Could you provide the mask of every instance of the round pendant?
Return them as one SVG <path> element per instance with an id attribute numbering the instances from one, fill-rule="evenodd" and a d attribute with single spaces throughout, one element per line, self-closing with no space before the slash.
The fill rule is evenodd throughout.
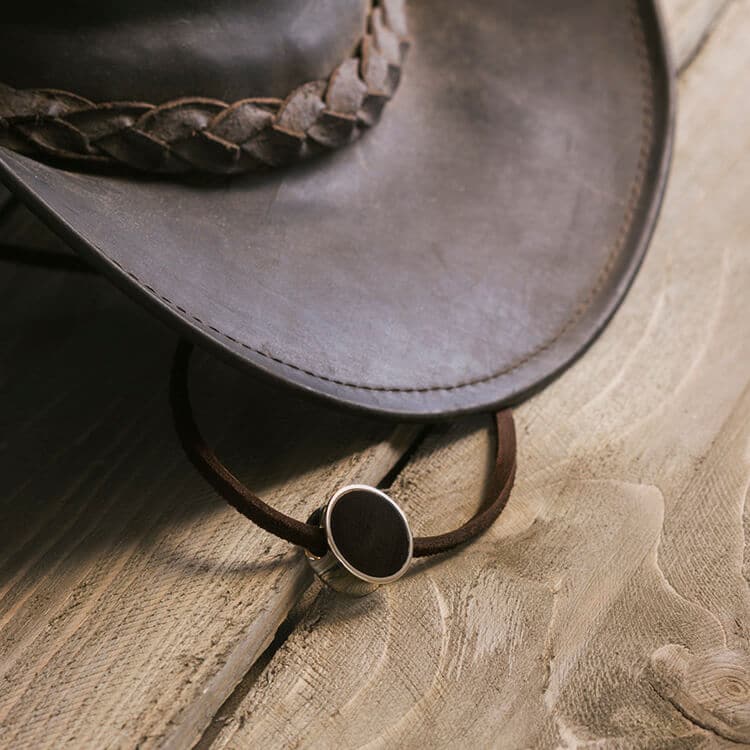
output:
<path id="1" fill-rule="evenodd" d="M 325 531 L 329 551 L 322 559 L 307 554 L 309 562 L 319 577 L 332 588 L 353 595 L 366 595 L 382 584 L 396 580 L 404 574 L 413 556 L 413 539 L 407 519 L 400 507 L 385 493 L 367 485 L 350 485 L 339 490 L 322 511 L 320 522 Z"/>

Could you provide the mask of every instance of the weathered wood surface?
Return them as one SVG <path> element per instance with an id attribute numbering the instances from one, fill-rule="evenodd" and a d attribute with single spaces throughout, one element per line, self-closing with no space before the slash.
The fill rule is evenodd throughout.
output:
<path id="1" fill-rule="evenodd" d="M 714 29 L 716 21 L 733 0 L 662 0 L 662 6 L 677 69 L 681 71 L 690 64 Z"/>
<path id="2" fill-rule="evenodd" d="M 218 717 L 204 744 L 214 748 L 443 747 L 721 747 L 750 742 L 750 604 L 746 501 L 750 476 L 750 210 L 750 3 L 729 5 L 706 45 L 700 27 L 711 25 L 719 3 L 673 3 L 668 15 L 683 36 L 677 46 L 685 64 L 674 171 L 663 217 L 640 277 L 613 324 L 583 360 L 551 387 L 518 410 L 520 474 L 513 497 L 499 524 L 480 541 L 450 558 L 420 565 L 408 579 L 363 601 L 345 601 L 324 591 L 304 610 L 287 640 L 260 675 L 254 673 Z M 449 526 L 479 501 L 490 462 L 490 442 L 485 427 L 467 422 L 435 435 L 400 477 L 395 491 L 424 529 Z"/>
<path id="3" fill-rule="evenodd" d="M 750 9 L 716 0 L 671 0 L 665 8 L 683 74 L 678 146 L 667 206 L 644 270 L 613 325 L 580 364 L 518 413 L 522 471 L 511 505 L 490 536 L 449 558 L 420 565 L 406 580 L 363 601 L 343 601 L 313 586 L 282 630 L 288 639 L 258 658 L 311 579 L 297 556 L 220 505 L 180 455 L 170 424 L 164 389 L 174 338 L 101 280 L 0 266 L 0 468 L 5 492 L 0 499 L 0 747 L 187 747 L 204 733 L 201 747 L 394 747 L 713 746 L 750 738 L 749 606 L 743 515 L 750 463 L 750 298 L 749 131 Z M 415 431 L 337 414 L 245 382 L 226 368 L 203 359 L 194 378 L 202 420 L 234 468 L 274 502 L 300 516 L 342 481 L 377 481 L 412 439 Z M 436 430 L 394 488 L 423 530 L 443 528 L 465 515 L 483 493 L 492 453 L 486 420 L 479 418 Z M 16 210 L 4 221 L 2 239 L 30 238 L 29 217 Z M 38 242 L 57 244 L 35 228 Z"/>
<path id="4" fill-rule="evenodd" d="M 260 532 L 217 499 L 183 457 L 170 422 L 166 386 L 175 337 L 100 278 L 0 264 L 0 473 L 3 491 L 0 500 L 0 747 L 17 748 L 190 746 L 197 739 L 222 702 L 255 661 L 311 578 L 307 566 L 288 545 Z M 282 397 L 203 357 L 194 374 L 195 399 L 207 430 L 238 474 L 278 506 L 303 517 L 344 481 L 378 482 L 397 459 L 416 431 L 331 411 L 287 395 Z M 65 251 L 21 209 L 5 216 L 1 237 Z"/>

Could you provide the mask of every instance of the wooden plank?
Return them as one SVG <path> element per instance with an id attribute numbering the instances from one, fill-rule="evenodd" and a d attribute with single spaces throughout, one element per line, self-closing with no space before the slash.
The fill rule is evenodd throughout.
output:
<path id="1" fill-rule="evenodd" d="M 718 747 L 750 742 L 750 595 L 746 549 L 750 518 L 746 505 L 750 480 L 750 215 L 747 206 L 750 177 L 750 99 L 742 96 L 750 67 L 750 3 L 729 7 L 711 40 L 684 73 L 674 170 L 663 217 L 639 278 L 615 321 L 580 363 L 518 412 L 520 475 L 508 508 L 489 534 L 456 555 L 422 564 L 408 578 L 363 600 L 348 600 L 322 591 L 260 677 L 246 684 L 212 743 L 213 748 L 442 747 Z M 485 424 L 473 419 L 435 435 L 401 476 L 395 490 L 421 530 L 449 527 L 478 504 L 490 463 L 491 443 Z"/>
<path id="2" fill-rule="evenodd" d="M 166 387 L 175 337 L 101 278 L 26 268 L 0 263 L 0 404 L 0 473 L 4 479 L 0 504 L 0 735 L 2 747 L 185 747 L 194 743 L 214 713 L 263 650 L 311 577 L 298 552 L 257 529 L 216 498 L 182 455 L 170 420 Z M 376 483 L 397 460 L 416 430 L 343 414 L 258 383 L 204 356 L 198 360 L 193 379 L 198 412 L 207 432 L 237 473 L 278 507 L 304 518 L 340 484 L 356 480 Z M 54 237 L 38 227 L 24 210 L 13 210 L 0 233 L 2 241 L 29 241 L 32 245 L 65 251 Z"/>

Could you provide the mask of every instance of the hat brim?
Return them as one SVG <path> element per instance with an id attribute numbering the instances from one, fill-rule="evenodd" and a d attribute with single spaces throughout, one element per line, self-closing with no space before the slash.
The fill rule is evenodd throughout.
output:
<path id="1" fill-rule="evenodd" d="M 656 219 L 668 169 L 673 117 L 673 77 L 659 15 L 652 0 L 611 3 L 429 0 L 408 7 L 413 43 L 400 89 L 380 124 L 355 145 L 287 170 L 205 184 L 70 172 L 0 149 L 0 171 L 5 182 L 75 248 L 94 260 L 115 282 L 185 333 L 255 371 L 345 405 L 400 417 L 436 418 L 515 403 L 545 384 L 583 352 L 615 311 L 637 271 Z"/>

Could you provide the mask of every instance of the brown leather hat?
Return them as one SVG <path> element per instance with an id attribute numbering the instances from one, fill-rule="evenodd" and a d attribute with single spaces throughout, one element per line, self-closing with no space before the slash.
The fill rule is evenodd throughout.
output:
<path id="1" fill-rule="evenodd" d="M 134 0 L 125 5 L 86 0 L 64 5 L 31 1 L 4 13 L 0 42 L 0 177 L 69 243 L 97 264 L 113 281 L 186 334 L 249 368 L 343 404 L 398 416 L 435 417 L 511 404 L 544 385 L 585 349 L 611 316 L 638 268 L 654 225 L 667 173 L 673 114 L 672 74 L 659 15 L 652 0 L 581 2 L 570 0 L 414 0 L 404 9 L 400 0 Z"/>

